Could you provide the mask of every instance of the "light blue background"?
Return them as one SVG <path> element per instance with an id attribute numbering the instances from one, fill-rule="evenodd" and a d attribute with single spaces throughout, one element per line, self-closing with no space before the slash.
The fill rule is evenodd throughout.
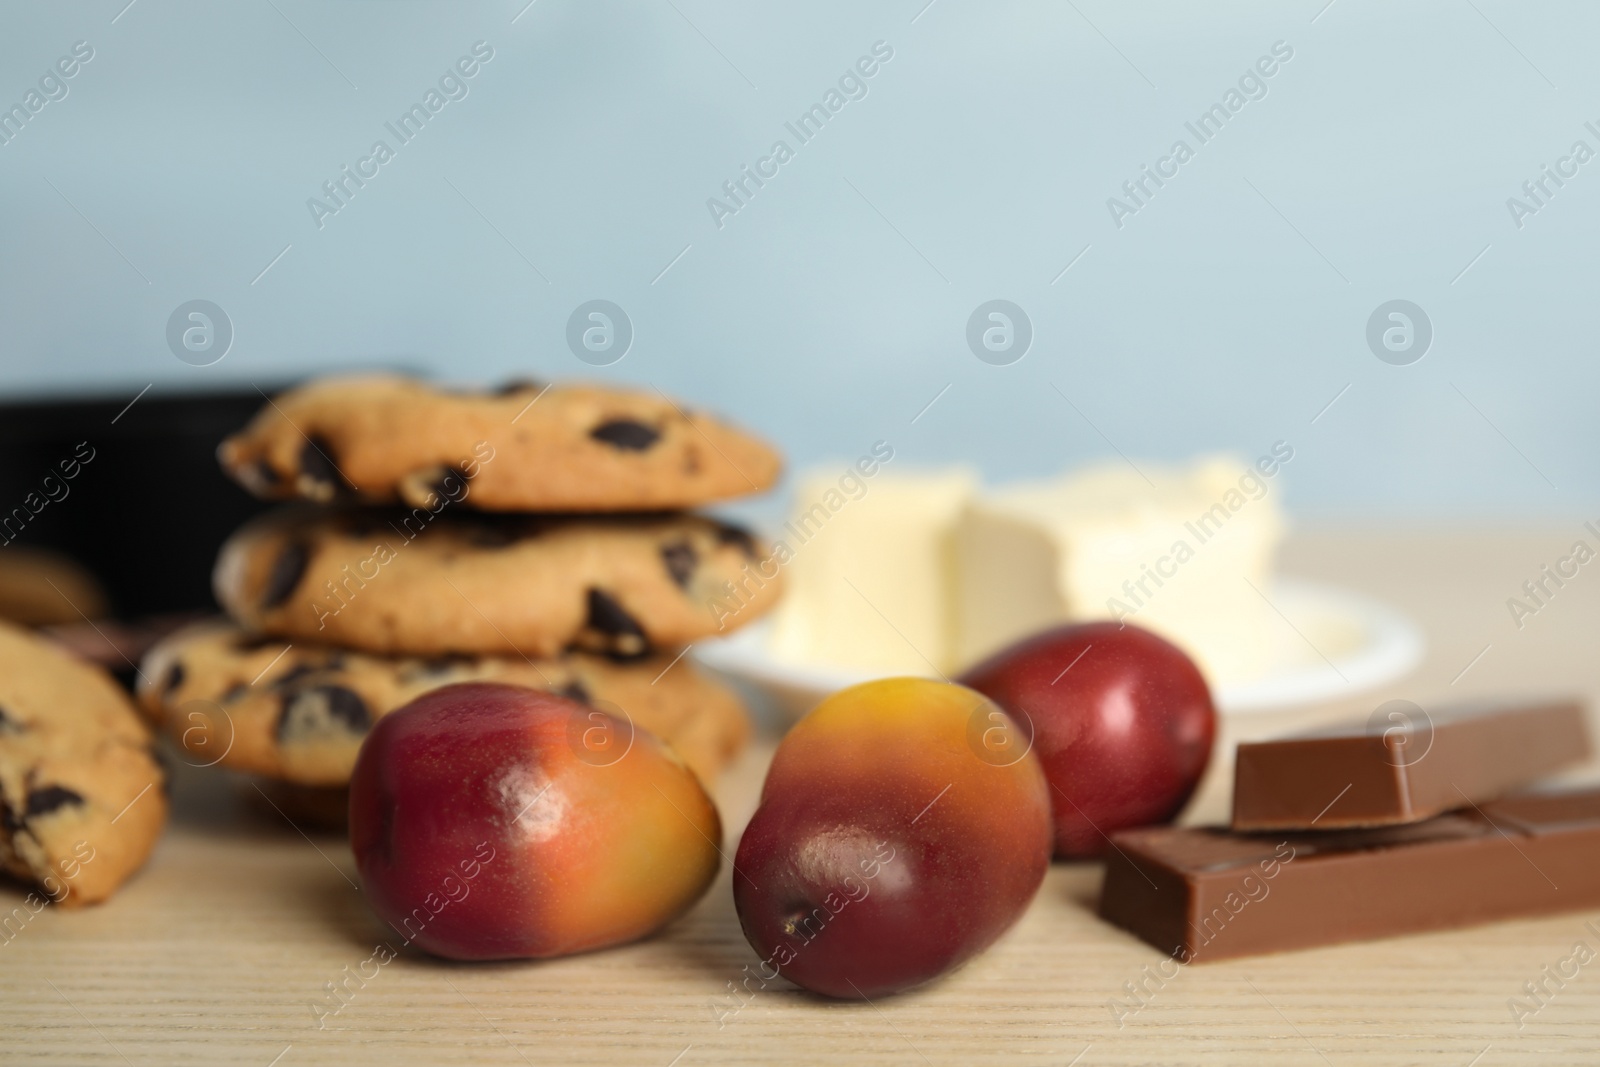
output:
<path id="1" fill-rule="evenodd" d="M 257 381 L 370 363 L 402 363 L 468 382 L 524 375 L 644 382 L 764 430 L 799 464 L 891 441 L 904 464 L 975 460 L 995 479 L 1048 472 L 1095 455 L 1172 459 L 1218 447 L 1256 456 L 1283 438 L 1297 450 L 1283 482 L 1294 513 L 1325 518 L 1529 519 L 1598 514 L 1595 259 L 1600 160 L 1591 163 L 1518 231 L 1504 202 L 1577 140 L 1600 114 L 1600 7 L 1496 1 L 1241 4 L 983 3 L 954 0 L 774 5 L 686 0 L 313 4 L 98 0 L 82 4 L 7 4 L 0 19 L 0 102 L 9 107 L 80 38 L 96 56 L 0 155 L 0 389 L 12 396 L 63 390 L 111 395 Z M 481 38 L 496 51 L 469 87 L 320 231 L 305 204 Z M 704 203 L 880 39 L 895 58 L 720 231 Z M 1116 229 L 1105 204 L 1280 39 L 1295 55 L 1145 209 Z M 592 297 L 620 303 L 637 331 L 632 351 L 614 367 L 588 368 L 563 343 L 568 314 Z M 212 367 L 185 366 L 164 343 L 168 314 L 194 297 L 221 304 L 237 330 L 232 352 Z M 981 364 L 964 343 L 968 314 L 992 297 L 1020 303 L 1035 326 L 1033 349 L 1011 367 Z M 1410 367 L 1380 363 L 1363 340 L 1367 315 L 1393 297 L 1421 304 L 1437 332 L 1428 356 Z"/>

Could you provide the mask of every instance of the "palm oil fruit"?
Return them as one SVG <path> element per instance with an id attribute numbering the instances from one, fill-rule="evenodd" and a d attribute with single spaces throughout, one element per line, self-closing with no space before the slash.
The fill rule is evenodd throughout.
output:
<path id="1" fill-rule="evenodd" d="M 465 683 L 439 688 L 379 719 L 360 750 L 350 787 L 350 834 L 364 892 L 373 909 L 404 941 L 440 956 L 466 960 L 559 956 L 631 941 L 652 933 L 690 908 L 708 888 L 719 865 L 720 817 L 696 776 L 661 742 L 623 720 L 558 695 L 503 684 Z"/>
<path id="2" fill-rule="evenodd" d="M 989 946 L 1017 920 L 1040 886 L 1050 861 L 1052 838 L 1047 784 L 1029 738 L 995 703 L 965 687 L 919 678 L 890 678 L 846 688 L 823 701 L 790 731 L 774 757 L 757 810 L 739 843 L 733 879 L 735 905 L 746 937 L 761 959 L 764 973 L 776 972 L 808 990 L 833 997 L 870 999 L 923 984 L 957 967 Z"/>

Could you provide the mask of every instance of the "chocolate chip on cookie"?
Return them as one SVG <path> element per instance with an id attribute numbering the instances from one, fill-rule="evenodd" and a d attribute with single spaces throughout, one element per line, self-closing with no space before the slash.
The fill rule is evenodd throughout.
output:
<path id="1" fill-rule="evenodd" d="M 601 651 L 620 659 L 639 658 L 649 653 L 649 642 L 644 629 L 612 596 L 597 588 L 590 588 L 587 597 L 587 615 L 584 632 L 579 635 L 579 644 L 594 651 Z"/>
<path id="2" fill-rule="evenodd" d="M 280 743 L 299 744 L 335 734 L 365 735 L 371 725 L 372 717 L 364 701 L 354 691 L 339 685 L 319 685 L 285 694 L 283 708 L 274 734 Z"/>
<path id="3" fill-rule="evenodd" d="M 269 570 L 261 595 L 261 605 L 265 610 L 279 607 L 290 597 L 302 579 L 310 560 L 310 550 L 304 542 L 291 541 L 285 544 Z"/>
<path id="4" fill-rule="evenodd" d="M 318 501 L 327 502 L 346 494 L 350 489 L 333 456 L 332 447 L 324 437 L 312 436 L 307 438 L 300 451 L 297 484 L 301 495 Z"/>
<path id="5" fill-rule="evenodd" d="M 602 423 L 589 432 L 591 437 L 621 450 L 642 452 L 651 449 L 661 437 L 660 431 L 651 426 L 633 419 L 617 418 Z"/>
<path id="6" fill-rule="evenodd" d="M 82 806 L 85 802 L 83 796 L 73 790 L 59 786 L 51 785 L 29 791 L 26 798 L 26 804 L 23 817 L 24 821 L 41 817 L 68 806 Z"/>
<path id="7" fill-rule="evenodd" d="M 754 561 L 760 559 L 760 553 L 754 536 L 746 529 L 731 523 L 721 522 L 718 526 L 717 536 L 720 543 L 737 545 L 749 560 Z"/>
<path id="8" fill-rule="evenodd" d="M 661 555 L 668 571 L 679 587 L 687 590 L 698 563 L 698 555 L 691 544 L 685 540 L 664 545 L 661 549 Z"/>
<path id="9" fill-rule="evenodd" d="M 529 391 L 538 392 L 547 387 L 545 382 L 530 378 L 518 378 L 509 380 L 494 389 L 492 395 L 498 397 L 510 396 Z"/>

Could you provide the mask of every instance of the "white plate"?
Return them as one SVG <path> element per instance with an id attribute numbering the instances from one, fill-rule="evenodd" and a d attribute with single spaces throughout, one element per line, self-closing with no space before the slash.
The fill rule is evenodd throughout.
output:
<path id="1" fill-rule="evenodd" d="M 1349 697 L 1405 676 L 1420 663 L 1426 645 L 1419 629 L 1401 613 L 1384 604 L 1349 591 L 1295 579 L 1280 579 L 1272 586 L 1272 601 L 1300 636 L 1288 643 L 1285 658 L 1264 676 L 1248 682 L 1220 686 L 1214 694 L 1220 712 L 1234 714 L 1263 712 Z M 708 666 L 755 685 L 791 713 L 799 716 L 829 693 L 882 675 L 858 669 L 787 661 L 773 656 L 768 645 L 769 624 L 760 622 L 729 637 L 697 643 L 694 654 Z"/>

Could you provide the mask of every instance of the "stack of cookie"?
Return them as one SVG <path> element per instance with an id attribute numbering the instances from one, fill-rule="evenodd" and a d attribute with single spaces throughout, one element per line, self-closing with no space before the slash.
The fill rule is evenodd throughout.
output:
<path id="1" fill-rule="evenodd" d="M 739 699 L 684 660 L 685 645 L 753 621 L 777 600 L 778 581 L 752 575 L 766 551 L 746 530 L 682 510 L 771 487 L 781 461 L 770 447 L 710 416 L 685 411 L 662 395 L 595 387 L 518 384 L 489 395 L 452 392 L 394 376 L 319 381 L 280 396 L 218 450 L 224 469 L 258 496 L 302 500 L 241 527 L 222 548 L 214 576 L 215 593 L 233 620 L 190 627 L 156 646 L 144 661 L 140 703 L 192 757 L 302 786 L 344 786 L 372 721 L 431 689 L 454 682 L 493 680 L 554 691 L 628 719 L 667 741 L 704 779 L 713 776 L 742 746 L 749 728 Z"/>

